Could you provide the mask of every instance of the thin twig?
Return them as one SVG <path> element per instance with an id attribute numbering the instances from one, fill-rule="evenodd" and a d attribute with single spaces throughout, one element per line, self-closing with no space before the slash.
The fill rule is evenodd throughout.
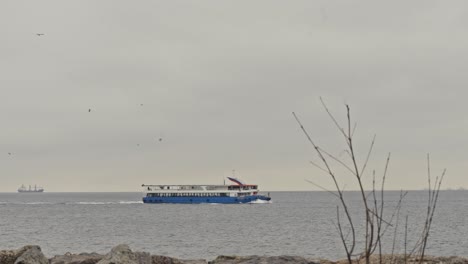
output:
<path id="1" fill-rule="evenodd" d="M 338 199 L 339 197 L 339 195 L 330 190 L 327 189 L 309 180 L 305 179 L 303 179 L 307 182 L 323 190 L 324 191 L 325 191 L 337 197 Z"/>
<path id="2" fill-rule="evenodd" d="M 365 161 L 360 173 L 360 175 L 363 175 L 366 167 L 368 163 L 370 156 L 372 152 L 376 137 L 376 135 L 374 135 L 370 145 L 368 153 Z"/>

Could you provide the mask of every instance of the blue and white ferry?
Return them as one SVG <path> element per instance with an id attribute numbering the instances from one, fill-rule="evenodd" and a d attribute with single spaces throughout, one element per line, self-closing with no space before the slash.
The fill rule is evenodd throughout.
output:
<path id="1" fill-rule="evenodd" d="M 226 177 L 236 184 L 229 185 L 147 185 L 143 184 L 145 195 L 143 198 L 143 203 L 175 203 L 188 204 L 211 203 L 229 204 L 246 203 L 251 203 L 259 201 L 269 201 L 272 199 L 268 196 L 258 194 L 260 193 L 257 185 L 249 184 L 244 183 L 238 179 L 230 177 Z"/>

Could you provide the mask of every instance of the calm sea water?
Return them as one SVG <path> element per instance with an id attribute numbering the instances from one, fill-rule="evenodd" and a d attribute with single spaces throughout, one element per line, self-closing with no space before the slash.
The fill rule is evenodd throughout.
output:
<path id="1" fill-rule="evenodd" d="M 345 257 L 335 228 L 337 200 L 327 192 L 271 192 L 272 204 L 248 204 L 230 205 L 208 204 L 191 205 L 163 204 L 141 204 L 141 193 L 50 193 L 34 194 L 0 193 L 0 249 L 15 248 L 28 244 L 39 244 L 47 256 L 69 252 L 93 252 L 106 253 L 114 246 L 120 243 L 129 244 L 133 250 L 147 251 L 156 254 L 185 258 L 200 258 L 211 259 L 218 255 L 226 254 L 247 255 L 280 255 L 285 254 L 336 259 Z M 468 191 L 441 191 L 428 247 L 428 254 L 468 256 Z M 427 191 L 412 191 L 407 195 L 401 213 L 396 249 L 401 251 L 403 247 L 404 216 L 408 215 L 408 243 L 412 244 L 421 230 L 421 225 L 427 205 Z M 386 202 L 389 218 L 391 209 L 399 198 L 399 192 L 386 192 Z M 351 203 L 351 207 L 359 213 L 359 193 L 347 191 L 346 196 Z M 390 227 L 386 240 L 390 241 L 394 233 Z"/>

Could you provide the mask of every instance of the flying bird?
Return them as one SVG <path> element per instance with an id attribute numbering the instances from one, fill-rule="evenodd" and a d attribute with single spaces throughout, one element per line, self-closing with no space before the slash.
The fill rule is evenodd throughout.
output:
<path id="1" fill-rule="evenodd" d="M 46 35 L 43 33 L 38 33 L 35 35 L 40 36 Z"/>
<path id="2" fill-rule="evenodd" d="M 8 152 L 8 155 L 12 155 L 12 153 L 10 152 Z"/>
<path id="3" fill-rule="evenodd" d="M 91 112 L 91 109 L 88 109 L 88 112 Z"/>
<path id="4" fill-rule="evenodd" d="M 163 141 L 162 140 L 162 138 L 159 138 L 159 142 Z"/>
<path id="5" fill-rule="evenodd" d="M 143 104 L 140 104 L 140 106 L 143 106 Z"/>

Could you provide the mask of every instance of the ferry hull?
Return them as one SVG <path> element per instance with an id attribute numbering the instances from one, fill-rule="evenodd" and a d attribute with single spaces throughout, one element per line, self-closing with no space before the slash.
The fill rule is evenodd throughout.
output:
<path id="1" fill-rule="evenodd" d="M 251 196 L 235 197 L 143 197 L 143 203 L 161 203 L 184 204 L 192 204 L 209 203 L 230 204 L 249 203 L 257 200 L 261 200 L 268 201 L 272 199 L 266 196 L 260 195 L 249 195 Z"/>

